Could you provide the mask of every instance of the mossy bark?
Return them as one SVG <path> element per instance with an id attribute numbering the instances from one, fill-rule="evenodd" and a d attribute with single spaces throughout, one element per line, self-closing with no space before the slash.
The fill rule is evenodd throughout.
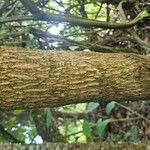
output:
<path id="1" fill-rule="evenodd" d="M 74 144 L 62 143 L 47 143 L 35 145 L 31 144 L 30 145 L 24 144 L 10 144 L 0 145 L 0 150 L 5 150 L 3 149 L 10 150 L 14 149 L 19 150 L 33 149 L 40 150 L 50 150 L 48 149 L 57 150 L 90 150 L 127 150 L 125 149 L 134 150 L 149 150 L 150 148 L 150 143 L 130 143 L 120 142 L 115 144 L 112 142 L 106 143 L 108 142 L 101 142 L 97 143 L 84 144 L 78 143 Z"/>
<path id="2" fill-rule="evenodd" d="M 150 56 L 143 56 L 132 54 L 118 53 L 111 54 L 107 53 L 85 52 L 47 51 L 34 50 L 30 50 L 19 48 L 7 48 L 1 47 L 0 50 L 0 109 L 27 108 L 35 107 L 54 106 L 59 106 L 68 104 L 77 103 L 96 101 L 100 102 L 103 101 L 109 101 L 113 100 L 117 101 L 134 100 L 146 100 L 150 99 Z"/>

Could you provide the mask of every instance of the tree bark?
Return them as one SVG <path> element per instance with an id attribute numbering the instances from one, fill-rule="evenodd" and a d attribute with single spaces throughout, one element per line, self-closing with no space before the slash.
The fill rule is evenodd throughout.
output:
<path id="1" fill-rule="evenodd" d="M 96 101 L 100 102 L 103 101 L 109 101 L 113 100 L 117 101 L 132 100 L 150 100 L 150 57 L 132 54 L 119 53 L 111 54 L 106 53 L 86 52 L 46 51 L 34 50 L 30 50 L 19 48 L 9 48 L 1 47 L 0 50 L 0 109 L 26 108 L 50 106 L 59 106 L 68 104 L 77 103 Z"/>
<path id="2" fill-rule="evenodd" d="M 77 150 L 110 150 L 119 150 L 123 149 L 136 150 L 149 150 L 150 146 L 150 143 L 137 143 L 121 142 L 117 143 L 109 142 L 110 143 L 104 142 L 101 142 L 97 143 L 90 143 L 86 144 L 80 143 L 52 143 L 36 144 L 38 145 L 32 144 L 6 144 L 0 145 L 0 150 L 6 150 L 19 149 L 24 150 L 29 149 L 46 150 L 50 149 L 55 150 L 65 150 L 67 149 L 72 150 L 70 149 Z"/>

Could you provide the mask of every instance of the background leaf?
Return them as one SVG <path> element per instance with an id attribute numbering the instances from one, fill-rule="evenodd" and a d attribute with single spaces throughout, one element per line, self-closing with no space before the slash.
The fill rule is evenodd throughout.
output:
<path id="1" fill-rule="evenodd" d="M 111 102 L 106 105 L 106 109 L 105 110 L 108 115 L 109 115 L 114 108 L 116 103 L 117 102 L 113 101 Z"/>
<path id="2" fill-rule="evenodd" d="M 95 102 L 91 102 L 89 103 L 87 108 L 88 112 L 90 112 L 96 109 L 99 105 L 100 104 Z"/>
<path id="3" fill-rule="evenodd" d="M 98 132 L 101 137 L 105 135 L 105 130 L 108 124 L 113 121 L 112 119 L 108 119 L 103 121 L 102 120 L 98 120 L 97 124 L 96 125 Z"/>
<path id="4" fill-rule="evenodd" d="M 128 130 L 124 136 L 125 140 L 130 139 L 132 141 L 136 141 L 138 137 L 138 131 L 136 126 L 132 126 L 129 131 Z"/>
<path id="5" fill-rule="evenodd" d="M 50 108 L 47 108 L 46 123 L 47 129 L 50 127 L 51 123 L 52 116 Z"/>
<path id="6" fill-rule="evenodd" d="M 83 127 L 82 125 L 84 135 L 88 137 L 89 137 L 93 136 L 91 135 L 92 131 L 92 129 L 88 121 L 85 120 L 83 123 Z"/>
<path id="7" fill-rule="evenodd" d="M 19 110 L 14 110 L 13 114 L 17 116 L 18 115 L 19 115 L 23 112 L 25 111 L 21 109 L 17 109 Z"/>

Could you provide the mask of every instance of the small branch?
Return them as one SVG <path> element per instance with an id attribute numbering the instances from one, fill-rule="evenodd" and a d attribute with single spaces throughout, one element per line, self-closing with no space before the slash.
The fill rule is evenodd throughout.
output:
<path id="1" fill-rule="evenodd" d="M 126 0 L 123 0 L 119 3 L 118 8 L 118 9 L 120 13 L 122 20 L 126 22 L 127 20 L 127 19 L 122 6 L 124 2 L 125 4 Z"/>
<path id="2" fill-rule="evenodd" d="M 18 4 L 20 2 L 18 1 L 16 2 L 15 3 L 11 9 L 4 15 L 6 17 L 10 15 L 14 10 Z"/>
<path id="3" fill-rule="evenodd" d="M 68 113 L 57 111 L 53 111 L 53 115 L 57 118 L 61 117 L 62 118 L 73 119 L 75 119 L 80 120 L 78 119 L 92 118 L 90 117 L 97 115 L 93 112 L 81 113 L 77 112 L 79 113 Z M 104 116 L 103 119 L 106 119 Z"/>
<path id="4" fill-rule="evenodd" d="M 97 18 L 101 10 L 103 5 L 101 4 L 99 7 L 99 8 L 96 14 L 95 19 Z"/>
<path id="5" fill-rule="evenodd" d="M 134 53 L 138 53 L 138 51 L 137 50 L 132 48 L 118 47 L 103 45 L 92 45 L 88 47 L 86 48 L 88 48 L 92 50 L 92 51 L 99 52 L 110 52 L 114 53 L 123 52 Z"/>
<path id="6" fill-rule="evenodd" d="M 23 21 L 27 21 L 38 20 L 32 16 L 15 16 L 13 17 L 0 17 L 0 24 L 4 23 L 13 22 Z"/>
<path id="7" fill-rule="evenodd" d="M 15 42 L 0 42 L 0 46 L 6 46 L 19 47 L 23 47 L 21 46 L 26 45 L 26 41 L 17 41 Z"/>
<path id="8" fill-rule="evenodd" d="M 9 33 L 5 33 L 4 36 L 0 37 L 0 40 L 6 39 L 10 37 L 15 37 L 20 36 L 26 33 L 26 31 L 22 31 L 20 32 L 15 32 Z"/>
<path id="9" fill-rule="evenodd" d="M 66 136 L 68 139 L 68 137 L 76 135 L 83 132 L 84 131 L 77 131 L 79 132 L 72 133 Z"/>
<path id="10" fill-rule="evenodd" d="M 135 114 L 149 123 L 150 123 L 150 120 L 145 117 L 137 112 L 133 110 L 132 110 L 128 107 L 125 106 L 121 104 L 116 102 L 117 105 L 131 112 L 131 113 Z"/>
<path id="11" fill-rule="evenodd" d="M 150 44 L 144 41 L 134 32 L 130 32 L 130 33 L 139 45 L 143 47 L 145 49 L 150 52 Z"/>
<path id="12" fill-rule="evenodd" d="M 0 9 L 0 16 L 2 16 L 2 15 L 7 9 L 7 8 L 10 4 L 10 0 L 5 0 L 5 1 Z"/>
<path id="13" fill-rule="evenodd" d="M 135 121 L 143 118 L 139 117 L 134 117 L 132 118 L 124 118 L 116 119 L 112 119 L 111 118 L 112 122 L 122 122 L 131 121 Z"/>
<path id="14" fill-rule="evenodd" d="M 107 4 L 106 10 L 107 14 L 106 18 L 106 22 L 109 22 L 110 18 L 110 11 L 109 4 Z"/>

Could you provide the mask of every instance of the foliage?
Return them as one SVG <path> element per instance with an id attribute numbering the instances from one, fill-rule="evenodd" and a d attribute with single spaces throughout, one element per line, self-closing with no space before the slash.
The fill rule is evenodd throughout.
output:
<path id="1" fill-rule="evenodd" d="M 83 132 L 86 137 L 91 138 L 92 134 L 92 130 L 88 121 L 85 120 L 83 123 Z"/>
<path id="2" fill-rule="evenodd" d="M 48 0 L 19 0 L 0 0 L 0 46 L 16 46 L 28 48 L 37 48 L 45 50 L 61 50 L 84 51 L 109 52 L 129 52 L 141 54 L 146 54 L 150 52 L 149 38 L 150 36 L 149 27 L 150 15 L 149 2 L 145 0 L 131 1 L 125 1 L 117 0 L 113 1 L 101 0 L 56 0 L 52 1 Z M 142 132 L 149 132 L 148 129 L 149 122 L 144 119 L 149 117 L 150 103 L 143 103 L 128 102 L 120 105 L 115 102 L 110 100 L 111 102 L 107 104 L 91 103 L 52 108 L 40 108 L 32 110 L 28 110 L 0 111 L 0 143 L 11 142 L 33 143 L 52 142 L 87 142 L 104 140 L 116 142 L 120 140 L 128 141 L 149 140 L 150 138 L 150 134 L 143 136 Z M 143 116 L 141 118 L 140 112 Z M 33 4 L 33 6 L 27 4 Z"/>
<path id="3" fill-rule="evenodd" d="M 109 115 L 114 108 L 116 103 L 116 102 L 113 101 L 109 103 L 106 105 L 106 113 Z"/>

